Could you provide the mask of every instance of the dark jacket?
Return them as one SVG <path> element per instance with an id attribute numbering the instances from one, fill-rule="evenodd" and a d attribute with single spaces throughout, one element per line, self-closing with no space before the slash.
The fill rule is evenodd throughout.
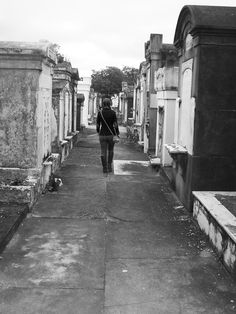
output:
<path id="1" fill-rule="evenodd" d="M 100 111 L 98 112 L 97 121 L 97 133 L 102 136 L 117 135 L 119 135 L 119 131 L 116 114 L 112 109 L 108 108 L 103 108 L 101 112 Z M 104 118 L 106 122 L 106 124 L 103 119 Z M 108 124 L 109 128 L 107 127 Z M 102 116 L 101 114 L 102 111 Z M 111 133 L 112 130 L 112 135 Z M 110 131 L 109 129 L 110 127 Z"/>

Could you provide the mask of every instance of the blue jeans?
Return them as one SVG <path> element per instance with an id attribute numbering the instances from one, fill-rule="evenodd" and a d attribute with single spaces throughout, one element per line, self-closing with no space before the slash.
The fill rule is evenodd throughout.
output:
<path id="1" fill-rule="evenodd" d="M 101 136 L 100 134 L 99 138 L 101 149 L 101 156 L 104 160 L 104 163 L 107 164 L 111 164 L 113 160 L 114 151 L 114 147 L 113 136 L 111 135 L 105 136 Z"/>

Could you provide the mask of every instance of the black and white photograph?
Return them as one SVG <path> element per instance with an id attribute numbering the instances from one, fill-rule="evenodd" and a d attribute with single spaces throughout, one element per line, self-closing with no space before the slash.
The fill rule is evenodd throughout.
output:
<path id="1" fill-rule="evenodd" d="M 236 314 L 236 0 L 118 0 L 56 0 L 10 0 L 1 2 L 0 21 L 0 314 Z"/>

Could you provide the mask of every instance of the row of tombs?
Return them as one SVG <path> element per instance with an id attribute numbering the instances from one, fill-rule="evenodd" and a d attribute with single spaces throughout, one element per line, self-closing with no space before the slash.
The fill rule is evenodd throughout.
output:
<path id="1" fill-rule="evenodd" d="M 30 208 L 39 195 L 46 187 L 53 174 L 68 155 L 77 139 L 80 130 L 83 112 L 84 94 L 77 93 L 77 87 L 79 79 L 78 68 L 72 68 L 70 62 L 66 61 L 52 49 L 52 45 L 47 42 L 30 43 L 16 42 L 0 42 L 0 202 L 10 202 L 26 204 Z"/>
<path id="2" fill-rule="evenodd" d="M 184 6 L 180 13 L 177 23 L 173 45 L 162 43 L 162 34 L 151 34 L 150 39 L 145 45 L 145 62 L 140 64 L 139 74 L 134 93 L 134 117 L 145 152 L 151 151 L 161 165 L 161 170 L 169 179 L 177 195 L 182 202 L 193 214 L 201 228 L 209 237 L 228 269 L 236 275 L 236 217 L 236 119 L 236 7 L 190 6 Z"/>

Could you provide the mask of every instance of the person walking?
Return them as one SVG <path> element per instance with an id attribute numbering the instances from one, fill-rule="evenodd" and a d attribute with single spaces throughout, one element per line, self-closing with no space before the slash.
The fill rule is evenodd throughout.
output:
<path id="1" fill-rule="evenodd" d="M 103 173 L 112 172 L 112 165 L 114 153 L 114 136 L 119 136 L 119 129 L 117 121 L 116 113 L 111 108 L 111 100 L 108 98 L 104 98 L 102 105 L 102 109 L 98 112 L 96 128 L 97 132 L 99 135 L 99 139 L 101 150 L 101 160 L 103 168 Z"/>

